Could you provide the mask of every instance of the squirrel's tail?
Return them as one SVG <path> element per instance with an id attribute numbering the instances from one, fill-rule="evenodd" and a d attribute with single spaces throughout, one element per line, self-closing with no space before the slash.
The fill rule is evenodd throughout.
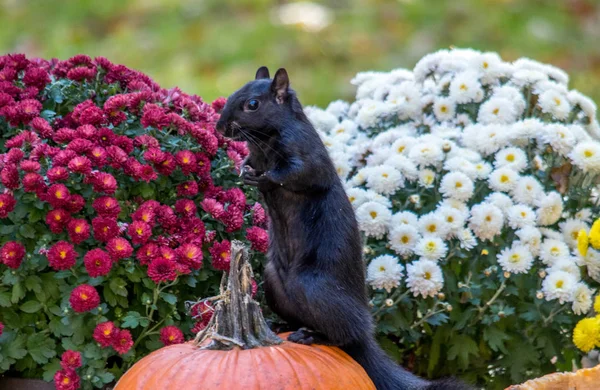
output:
<path id="1" fill-rule="evenodd" d="M 375 385 L 378 390 L 467 390 L 472 388 L 457 380 L 452 378 L 435 381 L 428 381 L 418 377 L 407 371 L 390 359 L 377 343 L 374 337 L 341 347 L 341 348 L 363 367 Z"/>

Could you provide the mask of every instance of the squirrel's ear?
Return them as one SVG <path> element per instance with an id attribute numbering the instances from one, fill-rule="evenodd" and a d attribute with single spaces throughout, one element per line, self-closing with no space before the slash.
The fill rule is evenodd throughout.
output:
<path id="1" fill-rule="evenodd" d="M 262 66 L 257 70 L 255 78 L 256 80 L 261 79 L 269 79 L 270 77 L 268 68 L 266 66 Z"/>
<path id="2" fill-rule="evenodd" d="M 276 73 L 271 84 L 271 91 L 275 96 L 276 100 L 278 104 L 282 104 L 286 98 L 288 93 L 289 84 L 289 80 L 287 72 L 284 68 L 280 68 Z"/>

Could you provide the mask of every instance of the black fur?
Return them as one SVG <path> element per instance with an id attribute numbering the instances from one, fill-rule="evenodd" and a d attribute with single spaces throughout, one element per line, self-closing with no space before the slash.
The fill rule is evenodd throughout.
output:
<path id="1" fill-rule="evenodd" d="M 269 307 L 297 331 L 288 336 L 290 341 L 307 344 L 322 343 L 339 346 L 363 366 L 379 390 L 438 389 L 467 389 L 466 385 L 456 381 L 430 382 L 415 376 L 394 363 L 378 345 L 374 337 L 374 326 L 369 308 L 365 280 L 365 269 L 362 257 L 362 242 L 353 210 L 324 145 L 305 115 L 294 91 L 289 88 L 288 74 L 281 68 L 271 81 L 266 67 L 261 67 L 257 72 L 255 80 L 248 83 L 229 98 L 216 127 L 227 136 L 248 141 L 250 152 L 243 175 L 245 184 L 258 186 L 264 198 L 270 218 L 270 246 L 264 274 L 264 288 Z"/>

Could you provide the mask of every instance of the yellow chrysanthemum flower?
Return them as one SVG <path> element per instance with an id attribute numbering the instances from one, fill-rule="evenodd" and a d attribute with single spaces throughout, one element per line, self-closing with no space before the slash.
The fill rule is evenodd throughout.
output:
<path id="1" fill-rule="evenodd" d="M 599 217 L 593 224 L 590 230 L 589 235 L 589 242 L 594 248 L 595 249 L 600 249 L 600 219 Z"/>
<path id="2" fill-rule="evenodd" d="M 598 314 L 600 315 L 600 294 L 596 296 L 594 303 L 594 311 Z"/>
<path id="3" fill-rule="evenodd" d="M 587 255 L 589 245 L 589 241 L 588 236 L 585 230 L 581 229 L 578 234 L 577 241 L 577 245 L 579 253 L 584 257 Z"/>
<path id="4" fill-rule="evenodd" d="M 596 345 L 600 344 L 600 320 L 597 318 L 584 318 L 577 323 L 573 332 L 573 341 L 577 348 L 586 353 L 593 349 Z"/>

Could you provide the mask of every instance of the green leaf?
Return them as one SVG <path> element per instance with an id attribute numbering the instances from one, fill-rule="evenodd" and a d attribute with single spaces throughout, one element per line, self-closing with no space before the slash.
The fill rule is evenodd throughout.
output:
<path id="1" fill-rule="evenodd" d="M 1 226 L 0 227 L 0 234 L 3 235 L 7 235 L 11 234 L 15 231 L 17 226 L 15 225 L 3 225 Z"/>
<path id="2" fill-rule="evenodd" d="M 46 364 L 43 368 L 44 371 L 43 376 L 43 380 L 47 382 L 51 382 L 53 379 L 57 371 L 61 369 L 60 363 L 60 359 L 53 359 L 50 363 Z"/>
<path id="3" fill-rule="evenodd" d="M 53 339 L 48 337 L 46 334 L 37 333 L 32 335 L 28 337 L 27 342 L 27 348 L 28 352 L 34 360 L 39 364 L 44 364 L 48 362 L 50 358 L 56 356 L 56 345 Z"/>
<path id="4" fill-rule="evenodd" d="M 96 374 L 104 384 L 107 384 L 113 382 L 115 378 L 113 374 L 108 372 L 104 372 L 102 373 L 96 373 Z"/>
<path id="5" fill-rule="evenodd" d="M 476 358 L 479 354 L 478 346 L 475 341 L 471 337 L 461 334 L 459 334 L 452 337 L 450 341 L 450 347 L 448 351 L 448 360 L 455 360 L 458 356 L 458 363 L 461 368 L 466 369 L 469 365 L 469 356 L 472 355 Z"/>
<path id="6" fill-rule="evenodd" d="M 26 278 L 25 282 L 25 286 L 28 291 L 33 291 L 37 293 L 41 292 L 43 284 L 42 280 L 39 276 L 35 275 L 31 275 Z"/>
<path id="7" fill-rule="evenodd" d="M 110 280 L 109 286 L 112 291 L 113 292 L 117 295 L 124 296 L 122 297 L 127 297 L 128 293 L 126 287 L 125 289 L 126 283 L 122 278 L 118 277 Z"/>
<path id="8" fill-rule="evenodd" d="M 172 305 L 175 305 L 177 302 L 177 296 L 173 295 L 175 294 L 166 293 L 162 292 L 161 294 L 160 292 L 160 297 L 166 302 Z"/>
<path id="9" fill-rule="evenodd" d="M 42 306 L 40 302 L 34 300 L 30 300 L 21 305 L 20 308 L 23 311 L 27 313 L 34 313 L 38 311 L 42 308 Z"/>
<path id="10" fill-rule="evenodd" d="M 140 313 L 133 311 L 129 311 L 122 319 L 123 323 L 122 321 L 121 327 L 125 328 L 129 328 L 133 329 L 139 326 L 141 317 Z"/>
<path id="11" fill-rule="evenodd" d="M 19 227 L 19 232 L 21 236 L 28 238 L 35 238 L 36 234 L 36 232 L 34 228 L 32 226 L 28 225 L 21 225 L 20 229 Z"/>
<path id="12" fill-rule="evenodd" d="M 84 358 L 96 360 L 101 358 L 102 356 L 102 352 L 100 348 L 95 344 L 97 343 L 90 343 L 89 345 L 88 343 L 84 349 L 83 354 Z"/>
<path id="13" fill-rule="evenodd" d="M 140 193 L 143 198 L 148 199 L 152 198 L 154 194 L 154 188 L 148 183 L 144 183 L 138 187 Z"/>
<path id="14" fill-rule="evenodd" d="M 1 292 L 0 293 L 0 306 L 5 307 L 10 307 L 11 305 L 10 297 L 11 297 L 9 293 L 5 291 Z"/>
<path id="15" fill-rule="evenodd" d="M 16 303 L 25 296 L 25 291 L 21 283 L 18 283 L 13 286 L 11 300 L 12 304 Z"/>
<path id="16" fill-rule="evenodd" d="M 485 340 L 492 350 L 496 352 L 500 351 L 505 354 L 508 353 L 507 349 L 505 348 L 504 341 L 511 338 L 504 332 L 493 326 L 489 326 L 484 328 L 483 335 L 484 340 Z"/>
<path id="17" fill-rule="evenodd" d="M 442 342 L 445 341 L 446 335 L 446 329 L 443 327 L 439 327 L 436 331 L 433 337 L 432 342 L 429 353 L 428 370 L 427 368 L 428 376 L 431 376 L 439 360 L 440 356 L 440 351 Z"/>
<path id="18" fill-rule="evenodd" d="M 3 347 L 3 351 L 7 356 L 18 360 L 23 358 L 27 354 L 27 350 L 24 348 L 25 344 L 25 335 L 18 335 L 14 340 L 8 343 Z"/>

